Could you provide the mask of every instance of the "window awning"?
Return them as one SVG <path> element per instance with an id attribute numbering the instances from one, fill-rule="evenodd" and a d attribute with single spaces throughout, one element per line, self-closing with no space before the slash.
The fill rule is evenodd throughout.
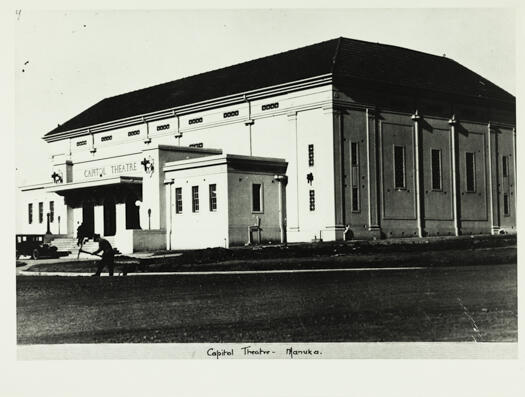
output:
<path id="1" fill-rule="evenodd" d="M 80 182 L 74 182 L 62 184 L 58 184 L 47 188 L 46 191 L 55 193 L 60 194 L 64 194 L 70 191 L 89 188 L 103 187 L 119 185 L 142 185 L 142 177 L 119 176 L 121 177 L 102 178 L 95 180 L 84 181 Z"/>

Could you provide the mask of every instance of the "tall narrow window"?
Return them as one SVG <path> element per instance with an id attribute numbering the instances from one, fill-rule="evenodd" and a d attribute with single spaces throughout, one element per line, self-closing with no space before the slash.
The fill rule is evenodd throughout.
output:
<path id="1" fill-rule="evenodd" d="M 33 223 L 33 205 L 32 203 L 28 203 L 28 223 L 31 224 Z"/>
<path id="2" fill-rule="evenodd" d="M 406 188 L 405 179 L 405 146 L 394 146 L 394 188 Z"/>
<path id="3" fill-rule="evenodd" d="M 199 187 L 197 186 L 192 186 L 192 212 L 199 212 Z"/>
<path id="4" fill-rule="evenodd" d="M 309 193 L 309 207 L 310 211 L 314 211 L 315 209 L 315 192 L 314 190 L 310 190 Z"/>
<path id="5" fill-rule="evenodd" d="M 352 211 L 357 212 L 359 211 L 359 191 L 358 187 L 352 187 Z"/>
<path id="6" fill-rule="evenodd" d="M 213 212 L 217 210 L 217 201 L 216 184 L 210 184 L 209 187 L 209 210 Z"/>
<path id="7" fill-rule="evenodd" d="M 432 186 L 432 190 L 442 190 L 442 169 L 441 150 L 437 149 L 431 149 L 431 172 Z"/>
<path id="8" fill-rule="evenodd" d="M 509 175 L 509 160 L 508 156 L 503 156 L 502 159 L 502 169 L 503 177 L 508 177 Z"/>
<path id="9" fill-rule="evenodd" d="M 469 152 L 467 152 L 465 157 L 466 163 L 466 191 L 469 192 L 475 192 L 476 187 L 475 184 L 475 153 Z"/>
<path id="10" fill-rule="evenodd" d="M 314 146 L 313 144 L 309 144 L 308 147 L 308 162 L 309 166 L 314 166 Z"/>
<path id="11" fill-rule="evenodd" d="M 510 214 L 509 197 L 507 193 L 504 193 L 503 198 L 504 214 L 505 216 L 509 216 Z"/>
<path id="12" fill-rule="evenodd" d="M 263 211 L 262 202 L 262 185 L 260 184 L 252 184 L 252 212 L 261 212 Z"/>
<path id="13" fill-rule="evenodd" d="M 351 142 L 350 158 L 351 168 L 351 184 L 352 188 L 351 195 L 351 203 L 353 212 L 359 212 L 360 208 L 359 195 L 359 142 Z"/>
<path id="14" fill-rule="evenodd" d="M 50 218 L 50 222 L 54 222 L 54 201 L 50 201 L 49 204 L 49 210 Z"/>
<path id="15" fill-rule="evenodd" d="M 183 188 L 179 187 L 175 189 L 175 204 L 176 208 L 175 209 L 177 214 L 182 213 L 183 209 L 182 194 L 182 189 Z"/>
<path id="16" fill-rule="evenodd" d="M 43 202 L 39 202 L 39 223 L 43 223 L 43 212 L 44 214 L 43 207 Z"/>
<path id="17" fill-rule="evenodd" d="M 353 166 L 357 166 L 359 161 L 358 160 L 359 149 L 358 144 L 359 146 L 358 142 L 352 142 L 351 145 L 351 165 Z"/>

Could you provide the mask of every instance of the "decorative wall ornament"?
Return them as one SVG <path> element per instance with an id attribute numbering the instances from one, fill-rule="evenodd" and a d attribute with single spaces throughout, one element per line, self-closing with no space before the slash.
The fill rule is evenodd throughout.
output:
<path id="1" fill-rule="evenodd" d="M 154 171 L 154 159 L 150 156 L 147 157 L 149 158 L 144 158 L 141 162 L 144 168 L 144 170 L 148 175 L 152 176 L 152 175 Z"/>
<path id="2" fill-rule="evenodd" d="M 311 186 L 314 179 L 313 173 L 308 173 L 306 176 L 307 181 Z"/>
<path id="3" fill-rule="evenodd" d="M 55 184 L 62 183 L 63 183 L 63 175 L 61 171 L 59 170 L 58 172 L 56 171 L 53 172 L 53 174 L 51 174 L 51 178 L 52 178 Z"/>

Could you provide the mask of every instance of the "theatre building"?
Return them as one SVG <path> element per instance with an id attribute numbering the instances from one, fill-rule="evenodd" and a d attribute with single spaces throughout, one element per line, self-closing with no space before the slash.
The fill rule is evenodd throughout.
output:
<path id="1" fill-rule="evenodd" d="M 242 245 L 246 244 L 441 235 L 490 234 L 516 231 L 516 193 L 515 97 L 452 59 L 388 45 L 339 38 L 105 99 L 44 135 L 52 157 L 48 182 L 19 188 L 17 233 L 50 233 L 57 238 L 74 237 L 81 222 L 90 232 L 109 237 L 121 252 Z"/>

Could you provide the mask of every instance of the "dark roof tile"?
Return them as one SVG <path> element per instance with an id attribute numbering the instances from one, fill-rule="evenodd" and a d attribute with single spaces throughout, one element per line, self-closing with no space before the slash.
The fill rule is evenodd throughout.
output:
<path id="1" fill-rule="evenodd" d="M 399 47 L 344 38 L 339 38 L 296 49 L 150 87 L 104 99 L 46 134 L 46 138 L 58 133 L 133 116 L 189 104 L 257 89 L 332 73 L 336 84 L 346 78 L 353 78 L 372 81 L 503 101 L 511 103 L 515 100 L 512 95 L 451 59 L 428 54 Z"/>

